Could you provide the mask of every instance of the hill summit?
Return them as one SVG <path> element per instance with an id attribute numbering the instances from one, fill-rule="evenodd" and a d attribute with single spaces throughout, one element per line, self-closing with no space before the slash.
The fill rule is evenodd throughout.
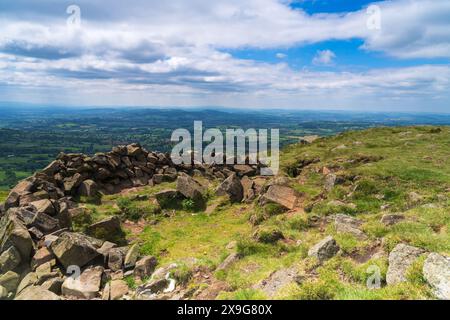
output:
<path id="1" fill-rule="evenodd" d="M 12 190 L 0 208 L 0 298 L 5 299 L 214 299 L 450 299 L 450 258 L 449 216 L 450 170 L 448 160 L 450 129 L 433 127 L 404 127 L 400 128 L 381 128 L 350 132 L 327 138 L 302 139 L 302 143 L 286 147 L 281 156 L 282 174 L 276 177 L 262 177 L 259 165 L 174 165 L 166 154 L 145 151 L 139 144 L 115 147 L 111 152 L 89 156 L 81 154 L 62 154 L 43 170 L 22 181 Z"/>

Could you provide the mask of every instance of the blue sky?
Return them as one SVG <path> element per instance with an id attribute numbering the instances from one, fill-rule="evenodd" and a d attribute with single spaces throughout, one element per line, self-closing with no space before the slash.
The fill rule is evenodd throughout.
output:
<path id="1" fill-rule="evenodd" d="M 336 109 L 383 111 L 423 111 L 450 112 L 450 0 L 394 0 L 390 1 L 336 0 L 172 0 L 163 2 L 154 0 L 104 1 L 77 0 L 74 8 L 64 1 L 1 0 L 0 9 L 0 101 L 32 103 L 47 105 L 110 106 L 219 106 L 249 108 Z"/>

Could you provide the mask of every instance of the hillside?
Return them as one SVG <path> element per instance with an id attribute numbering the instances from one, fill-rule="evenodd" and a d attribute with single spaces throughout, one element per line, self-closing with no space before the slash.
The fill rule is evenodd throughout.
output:
<path id="1" fill-rule="evenodd" d="M 281 154 L 282 174 L 275 178 L 259 177 L 257 167 L 207 168 L 176 168 L 160 154 L 144 153 L 138 145 L 114 149 L 111 154 L 102 154 L 92 158 L 79 155 L 62 155 L 36 177 L 41 180 L 39 191 L 6 194 L 0 193 L 0 201 L 6 200 L 0 223 L 0 286 L 4 287 L 1 298 L 62 298 L 147 299 L 421 299 L 450 298 L 450 216 L 448 212 L 450 205 L 450 127 L 427 127 L 380 128 L 347 132 L 331 137 L 321 138 L 310 144 L 289 145 Z M 78 241 L 98 252 L 78 265 L 82 268 L 82 282 L 98 278 L 96 291 L 89 292 L 68 282 L 66 275 L 72 234 L 87 234 L 97 239 L 86 238 Z M 30 234 L 18 243 L 7 230 L 11 222 L 14 227 Z M 62 226 L 63 202 L 72 223 Z M 20 249 L 28 236 L 33 243 L 24 256 Z M 42 231 L 33 229 L 48 225 L 50 220 L 59 226 Z M 15 259 L 10 247 L 19 249 Z M 30 225 L 23 217 L 33 216 Z M 76 232 L 60 231 L 61 226 Z M 52 192 L 63 192 L 52 199 Z M 79 257 L 70 256 L 76 263 Z M 368 288 L 368 282 L 377 288 Z"/>

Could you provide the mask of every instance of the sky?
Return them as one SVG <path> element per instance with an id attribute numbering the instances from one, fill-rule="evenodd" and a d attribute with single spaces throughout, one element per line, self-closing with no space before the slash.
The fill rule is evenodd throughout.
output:
<path id="1" fill-rule="evenodd" d="M 388 1 L 344 0 L 129 0 L 93 1 L 89 0 L 0 0 L 0 102 L 28 103 L 45 105 L 90 106 L 156 106 L 160 107 L 217 106 L 242 108 L 339 109 L 362 111 L 397 111 L 450 112 L 450 0 L 392 0 Z"/>

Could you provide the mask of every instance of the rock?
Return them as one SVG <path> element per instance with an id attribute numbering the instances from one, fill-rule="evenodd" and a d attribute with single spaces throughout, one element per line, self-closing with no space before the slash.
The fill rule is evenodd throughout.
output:
<path id="1" fill-rule="evenodd" d="M 39 286 L 30 286 L 22 291 L 15 299 L 16 300 L 38 300 L 43 301 L 58 300 L 62 300 L 59 296 L 54 293 Z"/>
<path id="2" fill-rule="evenodd" d="M 254 183 L 249 177 L 245 176 L 243 178 L 242 176 L 241 182 L 243 189 L 243 201 L 245 202 L 249 202 L 253 201 L 256 197 L 256 193 L 254 189 Z"/>
<path id="3" fill-rule="evenodd" d="M 20 282 L 20 275 L 12 271 L 9 271 L 4 274 L 0 276 L 0 286 L 4 287 L 8 292 L 8 293 L 13 292 L 11 293 L 15 293 L 17 289 Z"/>
<path id="4" fill-rule="evenodd" d="M 50 247 L 52 251 L 55 255 L 60 263 L 67 269 L 71 265 L 76 265 L 82 267 L 95 258 L 99 255 L 96 248 L 93 244 L 90 238 L 84 235 L 77 233 L 64 232 L 57 240 L 52 243 Z"/>
<path id="5" fill-rule="evenodd" d="M 110 250 L 117 247 L 118 246 L 114 243 L 107 241 L 105 241 L 101 247 L 97 250 L 98 253 L 104 256 L 105 256 L 106 259 L 108 255 Z"/>
<path id="6" fill-rule="evenodd" d="M 434 293 L 437 298 L 445 300 L 450 300 L 450 258 L 440 255 L 436 253 L 430 253 L 424 263 L 423 269 L 423 273 L 424 277 L 429 284 L 433 289 Z"/>
<path id="7" fill-rule="evenodd" d="M 157 264 L 157 260 L 155 257 L 151 256 L 147 256 L 143 258 L 136 262 L 136 265 L 134 271 L 134 276 L 138 277 L 142 279 L 147 278 L 145 277 L 150 277 L 151 275 L 154 271 Z"/>
<path id="8" fill-rule="evenodd" d="M 300 143 L 303 144 L 310 144 L 314 142 L 315 141 L 321 137 L 317 135 L 311 135 L 309 136 L 304 136 L 299 138 Z"/>
<path id="9" fill-rule="evenodd" d="M 78 189 L 78 193 L 81 197 L 82 196 L 93 198 L 98 197 L 99 193 L 98 187 L 96 183 L 92 180 L 88 179 L 88 180 L 83 181 L 80 185 Z"/>
<path id="10" fill-rule="evenodd" d="M 165 278 L 160 278 L 162 279 L 158 279 L 152 280 L 146 284 L 142 285 L 137 288 L 136 293 L 139 295 L 150 295 L 160 293 L 169 285 L 169 281 Z"/>
<path id="11" fill-rule="evenodd" d="M 6 210 L 13 207 L 17 206 L 19 203 L 20 197 L 26 193 L 28 193 L 32 191 L 32 190 L 35 186 L 34 182 L 27 179 L 28 180 L 23 180 L 18 183 L 11 191 L 5 201 L 5 208 Z"/>
<path id="12" fill-rule="evenodd" d="M 47 215 L 53 216 L 56 214 L 56 210 L 54 205 L 52 201 L 47 199 L 43 199 L 43 200 L 34 201 L 29 204 L 36 208 L 36 212 L 39 213 L 43 213 Z"/>
<path id="13" fill-rule="evenodd" d="M 250 166 L 248 165 L 239 165 L 239 164 L 233 166 L 233 170 L 236 172 L 239 177 L 247 176 L 251 176 L 255 174 L 256 172 L 257 171 Z"/>
<path id="14" fill-rule="evenodd" d="M 125 256 L 129 248 L 125 247 L 121 247 L 119 248 L 114 248 L 109 251 L 108 258 L 108 268 L 112 270 L 113 271 L 117 271 L 122 270 Z"/>
<path id="15" fill-rule="evenodd" d="M 7 289 L 2 286 L 0 286 L 0 301 L 6 299 L 8 297 L 8 293 Z"/>
<path id="16" fill-rule="evenodd" d="M 422 201 L 423 197 L 417 193 L 415 192 L 410 192 L 408 195 L 410 202 L 414 203 L 415 204 L 421 201 Z"/>
<path id="17" fill-rule="evenodd" d="M 38 212 L 37 212 L 29 224 L 26 225 L 29 227 L 35 227 L 39 230 L 45 234 L 48 234 L 60 229 L 59 221 L 57 219 L 50 216 L 44 213 Z"/>
<path id="18" fill-rule="evenodd" d="M 300 277 L 297 272 L 295 268 L 284 268 L 274 272 L 266 279 L 262 281 L 254 287 L 257 290 L 261 290 L 269 298 L 274 298 L 279 291 L 284 287 L 290 284 L 295 283 L 300 283 Z"/>
<path id="19" fill-rule="evenodd" d="M 381 219 L 381 223 L 382 223 L 387 226 L 391 226 L 396 224 L 404 220 L 405 218 L 405 216 L 400 214 L 384 214 Z"/>
<path id="20" fill-rule="evenodd" d="M 340 248 L 339 247 L 335 240 L 330 236 L 328 236 L 315 245 L 309 250 L 308 255 L 309 256 L 315 257 L 321 262 L 325 261 L 331 258 L 336 255 Z"/>
<path id="21" fill-rule="evenodd" d="M 424 250 L 418 248 L 403 244 L 398 244 L 392 251 L 389 255 L 389 263 L 388 270 L 386 276 L 386 281 L 388 285 L 398 284 L 398 283 L 406 281 L 406 274 L 408 269 L 414 262 L 414 261 L 424 253 Z"/>
<path id="22" fill-rule="evenodd" d="M 62 278 L 58 277 L 54 277 L 49 279 L 42 284 L 41 287 L 45 289 L 58 295 L 61 295 L 62 291 L 62 285 L 64 281 Z"/>
<path id="23" fill-rule="evenodd" d="M 119 300 L 128 293 L 129 289 L 127 284 L 125 281 L 121 280 L 112 280 L 110 284 L 110 300 Z"/>
<path id="24" fill-rule="evenodd" d="M 18 294 L 24 290 L 24 289 L 37 283 L 38 279 L 38 277 L 36 273 L 32 272 L 29 272 L 21 281 L 17 289 L 17 294 Z"/>
<path id="25" fill-rule="evenodd" d="M 64 179 L 64 190 L 68 193 L 70 193 L 81 184 L 83 180 L 83 176 L 81 174 L 77 173 L 76 172 L 73 176 L 68 178 Z"/>
<path id="26" fill-rule="evenodd" d="M 330 192 L 335 185 L 336 183 L 337 177 L 336 175 L 331 173 L 332 174 L 328 174 L 325 178 L 325 184 L 324 186 L 326 191 L 329 192 Z"/>
<path id="27" fill-rule="evenodd" d="M 187 198 L 192 199 L 197 202 L 204 202 L 203 195 L 205 191 L 205 187 L 204 187 L 198 182 L 191 177 L 186 174 L 180 174 L 182 175 L 178 176 L 177 181 L 176 190 L 180 193 Z"/>
<path id="28" fill-rule="evenodd" d="M 133 156 L 133 157 L 137 156 L 141 154 L 143 154 L 143 150 L 141 146 L 139 144 L 135 143 L 132 144 L 127 146 L 126 147 L 127 151 L 127 155 L 129 156 Z"/>
<path id="29" fill-rule="evenodd" d="M 238 178 L 236 174 L 232 174 L 225 180 L 220 184 L 215 193 L 219 196 L 224 196 L 228 195 L 229 196 L 231 201 L 234 202 L 241 202 L 243 198 L 243 188 L 239 178 Z"/>
<path id="30" fill-rule="evenodd" d="M 345 233 L 350 234 L 354 236 L 358 239 L 360 240 L 364 240 L 368 239 L 367 235 L 362 232 L 359 228 L 362 224 L 363 223 L 359 220 L 347 215 L 339 214 L 335 216 L 335 227 L 337 232 L 340 233 Z"/>
<path id="31" fill-rule="evenodd" d="M 262 197 L 261 202 L 265 203 L 269 202 L 276 203 L 290 210 L 294 209 L 297 206 L 299 198 L 299 194 L 291 188 L 285 186 L 277 185 L 272 185 Z"/>
<path id="32" fill-rule="evenodd" d="M 33 242 L 29 233 L 27 229 L 23 223 L 15 215 L 13 210 L 9 210 L 6 215 L 1 218 L 0 223 L 0 252 L 4 252 L 12 246 L 14 246 L 20 254 L 22 261 L 29 261 L 32 248 L 33 248 Z"/>
<path id="33" fill-rule="evenodd" d="M 112 216 L 102 220 L 89 226 L 86 231 L 90 235 L 96 238 L 105 240 L 114 241 L 120 240 L 124 235 L 123 230 L 122 232 L 120 218 L 116 216 Z"/>
<path id="34" fill-rule="evenodd" d="M 13 246 L 9 248 L 0 255 L 0 274 L 6 273 L 7 271 L 11 271 L 15 269 L 18 265 L 19 266 L 22 260 L 20 254 L 20 252 Z"/>
<path id="35" fill-rule="evenodd" d="M 236 262 L 241 259 L 241 255 L 237 253 L 232 253 L 217 267 L 216 271 L 224 270 Z"/>
<path id="36" fill-rule="evenodd" d="M 139 246 L 136 244 L 135 244 L 131 246 L 126 255 L 124 261 L 124 266 L 126 270 L 135 266 L 139 256 Z"/>
<path id="37" fill-rule="evenodd" d="M 155 194 L 155 197 L 159 205 L 162 207 L 166 206 L 167 204 L 176 203 L 178 200 L 178 193 L 176 190 L 170 189 L 166 189 L 168 190 L 164 190 Z"/>
<path id="38" fill-rule="evenodd" d="M 106 284 L 103 290 L 101 299 L 105 301 L 106 301 L 110 300 L 111 294 L 110 287 L 110 283 L 106 283 Z"/>
<path id="39" fill-rule="evenodd" d="M 104 271 L 102 267 L 95 267 L 84 270 L 78 278 L 68 277 L 64 282 L 62 286 L 62 294 L 65 296 L 69 296 L 84 299 L 92 299 L 98 297 L 100 289 L 103 271 Z"/>
<path id="40" fill-rule="evenodd" d="M 46 247 L 42 247 L 37 251 L 36 252 L 31 261 L 31 268 L 34 269 L 43 264 L 49 262 L 55 258 L 55 257 L 51 251 Z"/>
<path id="41" fill-rule="evenodd" d="M 271 244 L 275 243 L 279 240 L 284 239 L 284 235 L 283 234 L 280 230 L 276 229 L 261 229 L 257 231 L 253 234 L 253 238 L 259 242 L 264 243 Z"/>

